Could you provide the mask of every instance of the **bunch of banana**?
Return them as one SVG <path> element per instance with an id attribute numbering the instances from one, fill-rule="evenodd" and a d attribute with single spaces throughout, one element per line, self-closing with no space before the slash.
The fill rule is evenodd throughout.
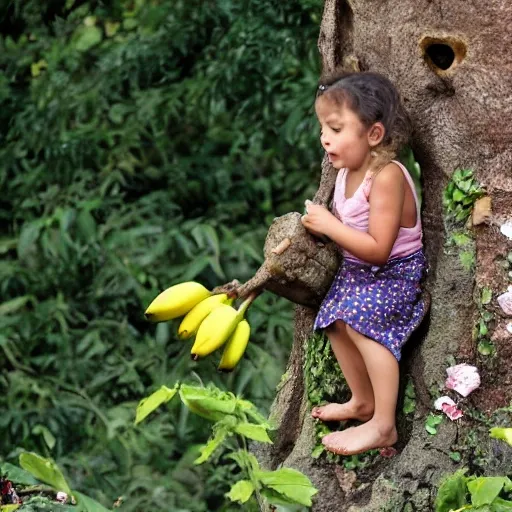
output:
<path id="1" fill-rule="evenodd" d="M 178 336 L 182 339 L 189 339 L 196 334 L 196 338 L 191 350 L 191 355 L 194 360 L 205 357 L 226 343 L 218 369 L 227 372 L 232 371 L 241 359 L 249 342 L 250 328 L 248 321 L 244 319 L 245 312 L 257 295 L 252 295 L 242 303 L 238 310 L 231 306 L 234 299 L 225 294 L 213 294 L 201 284 L 196 282 L 186 282 L 170 287 L 156 297 L 146 310 L 145 315 L 149 321 L 158 322 L 174 319 L 185 315 L 178 329 Z"/>
<path id="2" fill-rule="evenodd" d="M 227 304 L 222 305 L 211 312 L 200 325 L 197 333 L 195 342 L 191 350 L 191 353 L 194 360 L 207 356 L 217 349 L 226 344 L 218 369 L 225 372 L 232 371 L 238 363 L 243 355 L 248 344 L 250 333 L 250 327 L 248 321 L 244 319 L 244 315 L 247 309 L 253 301 L 255 297 L 250 297 L 244 301 L 238 310 Z"/>

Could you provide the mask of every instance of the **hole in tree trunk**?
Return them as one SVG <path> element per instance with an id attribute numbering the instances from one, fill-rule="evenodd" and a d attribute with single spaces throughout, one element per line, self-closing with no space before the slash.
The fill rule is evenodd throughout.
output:
<path id="1" fill-rule="evenodd" d="M 434 72 L 441 75 L 454 69 L 466 57 L 466 44 L 462 41 L 453 37 L 438 37 L 426 36 L 421 40 L 420 45 L 425 61 Z"/>
<path id="2" fill-rule="evenodd" d="M 428 56 L 431 60 L 433 64 L 443 70 L 449 69 L 453 63 L 455 59 L 455 54 L 453 50 L 449 45 L 441 44 L 431 44 L 426 50 Z"/>

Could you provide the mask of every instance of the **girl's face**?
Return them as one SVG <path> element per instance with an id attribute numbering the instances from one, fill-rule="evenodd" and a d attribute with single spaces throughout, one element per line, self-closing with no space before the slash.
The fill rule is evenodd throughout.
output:
<path id="1" fill-rule="evenodd" d="M 371 128 L 366 128 L 362 123 L 356 113 L 349 108 L 344 106 L 340 107 L 324 96 L 320 96 L 316 101 L 315 106 L 316 114 L 321 127 L 321 143 L 328 155 L 330 162 L 336 169 L 347 168 L 351 170 L 359 170 L 367 161 L 371 150 L 370 139 Z"/>

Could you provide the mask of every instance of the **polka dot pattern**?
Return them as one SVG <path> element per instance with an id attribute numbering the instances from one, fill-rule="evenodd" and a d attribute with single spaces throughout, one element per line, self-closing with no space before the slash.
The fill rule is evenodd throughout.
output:
<path id="1" fill-rule="evenodd" d="M 422 296 L 421 283 L 425 274 L 427 265 L 423 250 L 408 256 L 391 260 L 383 266 L 372 266 L 345 258 L 319 310 L 314 326 L 314 330 L 325 328 L 337 320 L 341 320 L 365 336 L 378 342 L 390 350 L 399 361 L 402 347 L 426 314 L 427 306 Z"/>

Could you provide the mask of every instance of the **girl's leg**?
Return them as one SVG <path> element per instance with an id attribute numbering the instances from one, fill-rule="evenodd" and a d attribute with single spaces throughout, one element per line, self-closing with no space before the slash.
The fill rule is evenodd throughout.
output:
<path id="1" fill-rule="evenodd" d="M 323 421 L 341 421 L 349 419 L 357 419 L 365 422 L 372 417 L 374 409 L 374 399 L 372 385 L 364 362 L 360 352 L 347 333 L 345 322 L 338 320 L 326 329 L 326 334 L 329 339 L 334 353 L 352 394 L 351 399 L 345 404 L 332 403 L 325 406 L 312 408 L 312 416 Z"/>
<path id="2" fill-rule="evenodd" d="M 399 380 L 399 368 L 397 360 L 389 350 L 380 344 L 367 338 L 347 325 L 346 331 L 359 351 L 366 366 L 373 389 L 375 404 L 374 414 L 371 420 L 360 426 L 327 435 L 321 440 L 327 449 L 336 453 L 347 455 L 359 453 L 372 449 L 390 446 L 396 442 L 397 436 L 395 420 Z"/>

